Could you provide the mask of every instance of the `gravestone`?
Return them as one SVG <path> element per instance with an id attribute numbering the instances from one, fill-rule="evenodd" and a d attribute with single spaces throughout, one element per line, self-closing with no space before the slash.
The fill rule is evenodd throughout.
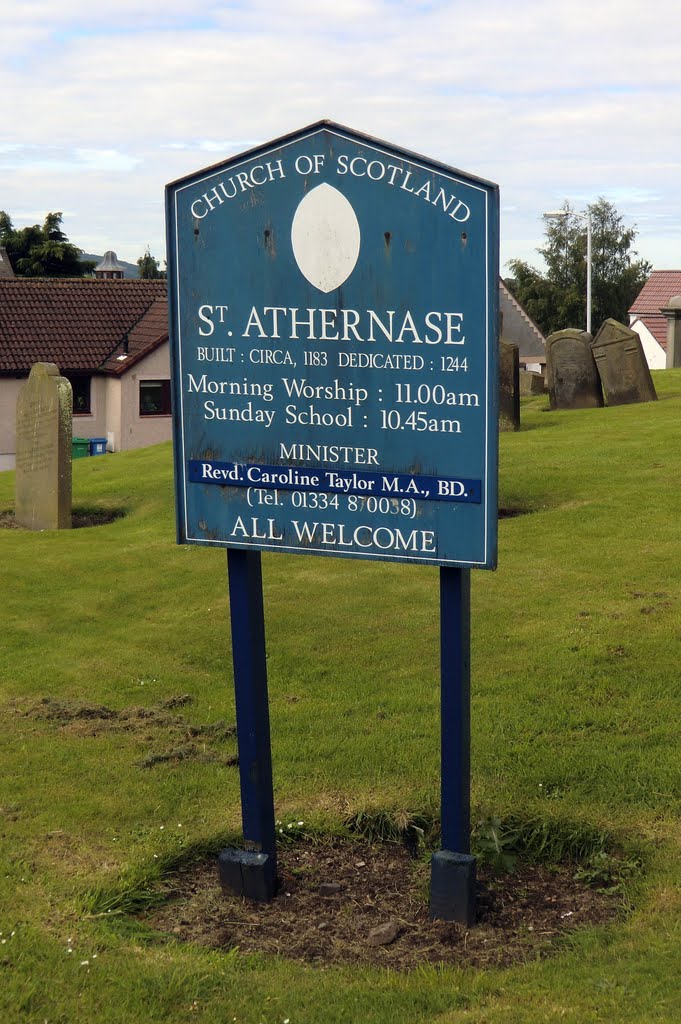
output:
<path id="1" fill-rule="evenodd" d="M 516 431 L 520 429 L 520 401 L 519 378 L 519 346 L 500 338 L 499 343 L 499 431 Z"/>
<path id="2" fill-rule="evenodd" d="M 577 329 L 567 329 L 551 334 L 546 343 L 547 373 L 547 384 L 551 409 L 581 409 L 599 407 L 603 405 L 602 391 L 591 347 L 591 336 L 588 332 Z"/>
<path id="3" fill-rule="evenodd" d="M 520 396 L 541 395 L 545 393 L 545 383 L 544 376 L 539 372 L 524 370 L 520 370 L 519 377 Z"/>
<path id="4" fill-rule="evenodd" d="M 657 396 L 648 365 L 643 350 L 639 335 L 623 324 L 611 318 L 604 321 L 591 345 L 606 402 L 610 406 L 657 400 Z"/>
<path id="5" fill-rule="evenodd" d="M 19 393 L 17 405 L 16 480 L 15 517 L 17 524 L 31 530 L 48 530 L 71 528 L 71 451 L 72 429 L 72 392 L 70 382 L 60 375 L 57 367 L 50 363 L 37 363 L 32 367 L 28 380 Z"/>
<path id="6" fill-rule="evenodd" d="M 666 369 L 681 367 L 681 295 L 677 295 L 670 298 L 666 306 L 660 309 L 667 319 L 667 326 Z"/>

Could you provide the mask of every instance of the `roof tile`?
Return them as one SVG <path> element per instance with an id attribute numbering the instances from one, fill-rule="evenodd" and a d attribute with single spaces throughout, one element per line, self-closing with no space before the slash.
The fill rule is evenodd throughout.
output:
<path id="1" fill-rule="evenodd" d="M 62 372 L 123 372 L 133 360 L 109 365 L 111 355 L 121 350 L 127 336 L 129 350 L 138 358 L 167 338 L 167 289 L 165 280 L 30 279 L 0 280 L 0 373 L 27 372 L 36 361 L 54 361 Z"/>
<path id="2" fill-rule="evenodd" d="M 667 306 L 670 299 L 681 293 L 681 270 L 660 270 L 653 272 L 630 308 L 628 313 L 642 317 L 647 314 L 660 315 L 661 308 Z"/>
<path id="3" fill-rule="evenodd" d="M 668 305 L 671 298 L 681 293 L 681 270 L 660 270 L 653 272 L 632 305 L 629 310 L 630 317 L 640 320 L 647 328 L 661 347 L 666 351 L 667 345 L 667 320 L 660 310 Z"/>

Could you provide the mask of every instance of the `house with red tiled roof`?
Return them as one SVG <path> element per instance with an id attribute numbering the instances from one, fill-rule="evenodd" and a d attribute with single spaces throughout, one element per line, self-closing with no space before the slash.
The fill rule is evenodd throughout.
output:
<path id="1" fill-rule="evenodd" d="M 137 448 L 168 440 L 171 436 L 170 379 L 166 282 L 162 280 L 62 279 L 0 278 L 0 459 L 15 452 L 15 423 L 17 395 L 35 362 L 53 362 L 72 384 L 74 405 L 73 436 L 88 438 L 106 438 L 109 452 Z"/>
<path id="2" fill-rule="evenodd" d="M 639 334 L 646 358 L 651 369 L 664 369 L 666 365 L 667 331 L 667 319 L 660 310 L 669 306 L 669 300 L 673 297 L 681 294 L 681 270 L 659 270 L 653 272 L 628 311 L 631 329 Z"/>

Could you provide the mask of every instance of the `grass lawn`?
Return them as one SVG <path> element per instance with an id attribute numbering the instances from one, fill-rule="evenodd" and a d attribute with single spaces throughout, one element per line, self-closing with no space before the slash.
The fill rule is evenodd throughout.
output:
<path id="1" fill-rule="evenodd" d="M 681 1020 L 681 747 L 678 722 L 681 703 L 681 370 L 654 373 L 659 402 L 611 409 L 547 413 L 545 397 L 525 399 L 521 432 L 501 435 L 500 504 L 528 512 L 500 523 L 499 570 L 473 573 L 472 793 L 475 818 L 494 815 L 519 825 L 530 852 L 578 854 L 586 836 L 605 837 L 645 865 L 624 887 L 620 922 L 564 940 L 551 957 L 501 971 L 425 969 L 402 974 L 374 969 L 318 968 L 269 957 L 211 951 L 152 932 L 120 911 L 140 903 L 168 866 L 239 835 L 239 771 L 228 763 L 236 744 L 226 728 L 234 720 L 225 552 L 175 544 L 170 445 L 74 462 L 74 508 L 120 508 L 127 514 L 108 525 L 56 533 L 0 529 L 2 600 L 0 643 L 0 944 L 0 1022 L 44 1024 L 183 1022 L 258 1024 L 525 1022 L 652 1022 Z M 263 554 L 275 794 L 278 818 L 333 833 L 354 814 L 372 820 L 436 819 L 438 811 L 438 573 L 435 568 L 304 556 Z M 1 473 L 0 513 L 13 507 L 14 474 Z M 163 758 L 184 745 L 188 756 Z"/>

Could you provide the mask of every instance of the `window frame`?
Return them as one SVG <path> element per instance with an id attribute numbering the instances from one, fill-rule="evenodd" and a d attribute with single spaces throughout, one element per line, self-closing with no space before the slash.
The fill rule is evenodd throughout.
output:
<path id="1" fill-rule="evenodd" d="M 172 402 L 170 382 L 170 378 L 156 378 L 152 379 L 138 380 L 138 413 L 140 417 L 146 419 L 150 417 L 168 417 L 172 415 Z M 149 386 L 161 387 L 161 410 L 157 409 L 150 411 L 143 409 L 143 389 Z"/>
<path id="2" fill-rule="evenodd" d="M 92 374 L 71 374 L 67 373 L 63 374 L 71 385 L 73 400 L 73 416 L 92 416 Z M 77 396 L 86 391 L 85 400 L 85 407 L 77 407 Z"/>

